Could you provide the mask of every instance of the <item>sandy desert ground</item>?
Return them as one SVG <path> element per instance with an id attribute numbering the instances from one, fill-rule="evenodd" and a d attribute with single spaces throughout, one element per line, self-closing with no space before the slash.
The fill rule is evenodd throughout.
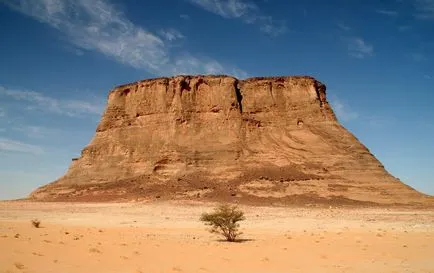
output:
<path id="1" fill-rule="evenodd" d="M 114 272 L 118 273 L 191 272 L 250 272 L 422 272 L 434 272 L 434 212 L 426 210 L 372 208 L 363 209 L 255 207 L 241 207 L 246 213 L 247 220 L 242 224 L 244 242 L 230 243 L 219 240 L 219 236 L 208 233 L 204 225 L 198 219 L 201 213 L 212 209 L 212 204 L 163 202 L 159 203 L 99 204 L 0 202 L 0 272 Z M 35 217 L 42 221 L 41 228 L 34 228 L 30 223 Z"/>

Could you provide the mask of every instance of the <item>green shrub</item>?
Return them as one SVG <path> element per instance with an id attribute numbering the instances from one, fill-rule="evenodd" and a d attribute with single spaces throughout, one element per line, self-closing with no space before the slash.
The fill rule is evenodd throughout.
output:
<path id="1" fill-rule="evenodd" d="M 202 213 L 200 220 L 206 224 L 206 225 L 211 226 L 210 232 L 219 234 L 225 237 L 227 241 L 232 242 L 236 241 L 236 237 L 242 233 L 238 231 L 239 226 L 239 222 L 245 220 L 244 212 L 240 210 L 237 206 L 225 205 L 220 205 L 214 209 L 214 212 L 210 213 Z"/>

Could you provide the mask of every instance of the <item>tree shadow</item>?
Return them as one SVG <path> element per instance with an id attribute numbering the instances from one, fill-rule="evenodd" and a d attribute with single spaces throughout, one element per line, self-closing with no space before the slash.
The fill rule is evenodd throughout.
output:
<path id="1" fill-rule="evenodd" d="M 241 238 L 239 239 L 235 239 L 235 241 L 229 241 L 225 239 L 218 239 L 215 241 L 226 243 L 243 243 L 255 241 L 257 240 L 248 238 L 243 239 L 245 238 Z"/>

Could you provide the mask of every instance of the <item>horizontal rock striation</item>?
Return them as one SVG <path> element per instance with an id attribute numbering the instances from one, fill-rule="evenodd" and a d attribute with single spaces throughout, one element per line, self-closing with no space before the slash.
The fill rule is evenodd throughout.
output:
<path id="1" fill-rule="evenodd" d="M 33 192 L 30 197 L 37 200 L 82 201 L 140 200 L 155 199 L 187 199 L 248 202 L 263 204 L 395 204 L 423 204 L 432 200 L 405 185 L 390 175 L 376 158 L 355 137 L 339 124 L 326 98 L 326 86 L 311 77 L 269 77 L 240 80 L 227 76 L 177 76 L 170 78 L 157 78 L 120 86 L 110 92 L 107 106 L 93 138 L 88 146 L 84 148 L 79 158 L 73 160 L 67 173 L 56 181 Z"/>

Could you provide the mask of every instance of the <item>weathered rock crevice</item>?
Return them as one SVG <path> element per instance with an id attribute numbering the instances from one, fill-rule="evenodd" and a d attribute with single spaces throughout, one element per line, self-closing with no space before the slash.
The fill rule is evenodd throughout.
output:
<path id="1" fill-rule="evenodd" d="M 325 102 L 326 102 L 326 86 L 320 82 L 316 80 L 314 85 L 317 95 L 320 105 L 320 107 L 323 107 Z"/>
<path id="2" fill-rule="evenodd" d="M 234 85 L 235 93 L 238 104 L 239 110 L 241 114 L 243 113 L 243 109 L 242 102 L 243 97 L 241 91 L 239 87 L 239 80 L 235 80 Z"/>

